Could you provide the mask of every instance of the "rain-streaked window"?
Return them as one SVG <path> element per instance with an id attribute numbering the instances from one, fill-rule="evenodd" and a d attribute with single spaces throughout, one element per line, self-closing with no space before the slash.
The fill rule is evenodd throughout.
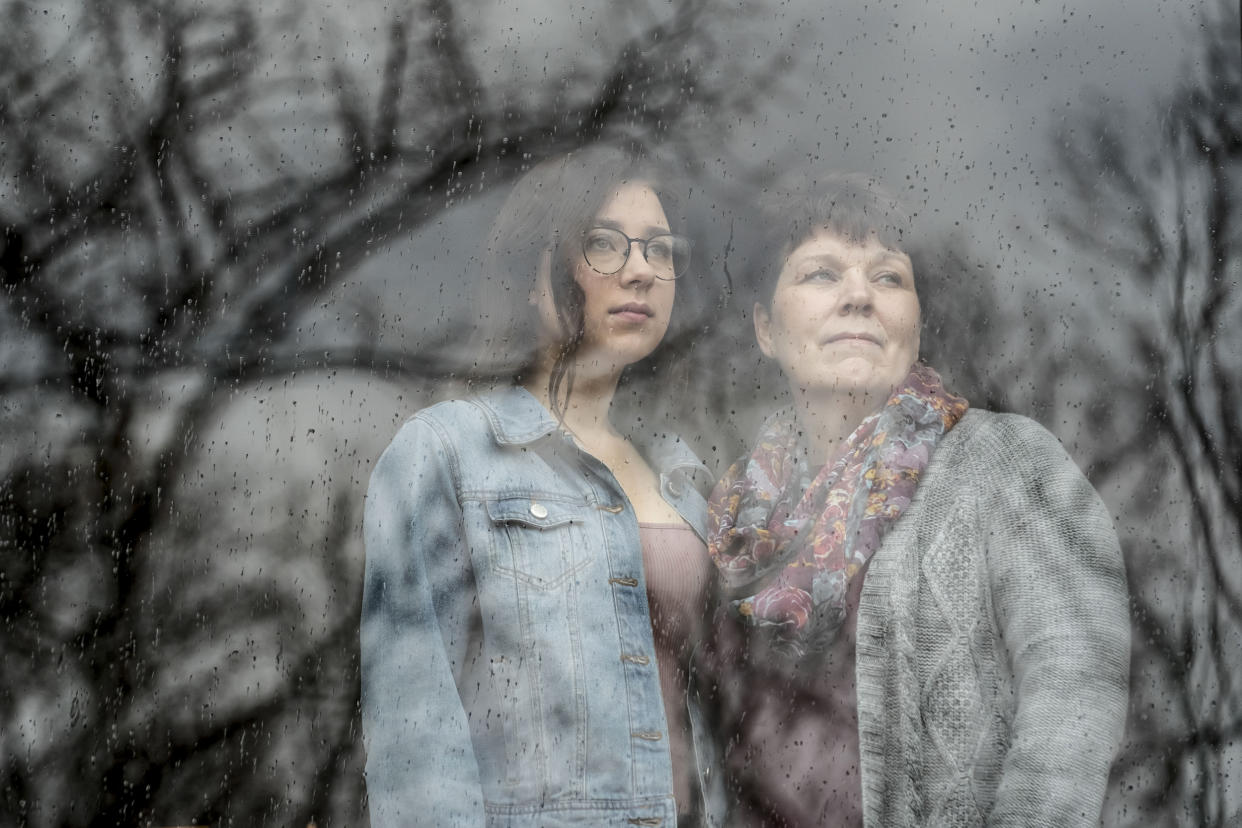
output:
<path id="1" fill-rule="evenodd" d="M 1238 736 L 1242 728 L 1242 287 L 1242 65 L 1237 4 L 1005 1 L 986 4 L 649 2 L 581 3 L 118 0 L 112 4 L 0 2 L 0 477 L 0 825 L 205 825 L 574 824 L 982 824 L 1020 814 L 1044 824 L 1226 826 L 1242 818 Z"/>

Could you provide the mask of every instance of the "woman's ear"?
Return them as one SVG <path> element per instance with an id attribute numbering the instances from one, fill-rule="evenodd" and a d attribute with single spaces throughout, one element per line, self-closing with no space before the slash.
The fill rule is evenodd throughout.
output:
<path id="1" fill-rule="evenodd" d="M 756 339 L 762 353 L 769 358 L 774 358 L 770 329 L 771 321 L 768 309 L 757 301 L 753 308 L 753 317 Z"/>

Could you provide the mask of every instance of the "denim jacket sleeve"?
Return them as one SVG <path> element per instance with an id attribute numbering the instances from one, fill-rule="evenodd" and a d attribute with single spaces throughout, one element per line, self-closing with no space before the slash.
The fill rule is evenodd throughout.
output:
<path id="1" fill-rule="evenodd" d="M 368 751 L 366 770 L 372 825 L 377 826 L 422 824 L 444 826 L 484 824 L 484 810 L 480 774 L 456 680 L 469 656 L 469 624 L 475 610 L 470 599 L 474 591 L 455 484 L 456 470 L 452 446 L 432 421 L 416 418 L 405 425 L 378 462 L 370 482 L 365 509 L 366 564 L 361 623 L 362 711 Z"/>

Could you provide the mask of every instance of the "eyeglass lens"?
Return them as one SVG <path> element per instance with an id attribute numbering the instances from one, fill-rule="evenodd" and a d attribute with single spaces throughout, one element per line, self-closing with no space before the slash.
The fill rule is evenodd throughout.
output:
<path id="1" fill-rule="evenodd" d="M 687 239 L 669 234 L 655 236 L 648 239 L 632 239 L 619 231 L 611 228 L 594 228 L 587 232 L 583 245 L 583 253 L 588 263 L 596 270 L 603 274 L 612 274 L 624 267 L 630 253 L 632 243 L 638 243 L 646 260 L 660 278 L 671 279 L 683 273 L 689 261 L 690 245 Z"/>

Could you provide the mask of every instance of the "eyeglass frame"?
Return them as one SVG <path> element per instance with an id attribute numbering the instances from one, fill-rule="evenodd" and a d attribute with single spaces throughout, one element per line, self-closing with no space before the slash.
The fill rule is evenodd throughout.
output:
<path id="1" fill-rule="evenodd" d="M 594 271 L 602 276 L 611 276 L 621 271 L 627 265 L 634 242 L 640 244 L 644 261 L 651 264 L 648 258 L 648 244 L 657 239 L 664 238 L 681 239 L 686 245 L 686 266 L 688 270 L 689 258 L 693 250 L 693 241 L 688 237 L 672 233 L 659 233 L 645 239 L 631 237 L 615 227 L 601 226 L 595 226 L 585 230 L 582 234 L 581 250 L 584 260 Z M 590 259 L 587 253 L 586 246 L 589 235 L 595 230 L 605 230 L 618 235 L 626 240 L 624 257 L 618 267 L 610 271 L 604 271 L 598 268 Z M 662 281 L 675 281 L 685 273 L 680 273 L 674 268 L 671 276 L 664 276 L 657 272 L 653 276 Z"/>

